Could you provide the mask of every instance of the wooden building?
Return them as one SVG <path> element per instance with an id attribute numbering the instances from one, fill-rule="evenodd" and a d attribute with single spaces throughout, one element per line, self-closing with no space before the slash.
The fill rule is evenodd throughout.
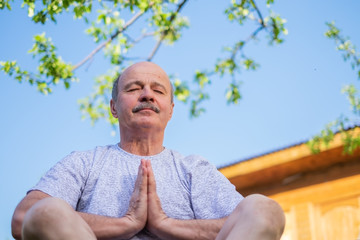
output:
<path id="1" fill-rule="evenodd" d="M 327 149 L 323 149 L 317 154 L 312 154 L 308 146 L 304 143 L 292 146 L 230 165 L 219 169 L 236 187 L 238 191 L 245 196 L 254 193 L 260 193 L 266 195 L 275 200 L 282 206 L 286 216 L 286 227 L 281 240 L 360 240 L 360 148 L 351 155 L 343 153 L 343 142 L 339 133 Z M 358 135 L 360 128 L 348 130 L 355 131 Z"/>

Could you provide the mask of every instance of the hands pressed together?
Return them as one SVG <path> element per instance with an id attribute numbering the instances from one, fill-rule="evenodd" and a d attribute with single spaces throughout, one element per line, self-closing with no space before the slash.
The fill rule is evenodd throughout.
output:
<path id="1" fill-rule="evenodd" d="M 156 191 L 156 182 L 150 160 L 142 159 L 138 171 L 133 193 L 131 197 L 128 210 L 124 217 L 121 218 L 124 224 L 126 230 L 119 234 L 113 233 L 105 236 L 115 235 L 127 238 L 131 238 L 145 228 L 160 239 L 205 239 L 215 239 L 215 238 L 225 222 L 226 218 L 212 219 L 203 219 L 181 220 L 168 217 L 162 209 L 161 203 Z"/>
<path id="2" fill-rule="evenodd" d="M 131 198 L 128 211 L 124 217 L 129 220 L 129 225 L 132 226 L 134 235 L 140 231 L 145 227 L 152 233 L 158 236 L 161 236 L 171 223 L 172 219 L 168 218 L 164 212 L 162 208 L 161 203 L 156 191 L 156 184 L 155 179 L 150 160 L 146 160 L 142 159 L 139 167 L 138 174 L 135 184 L 134 190 Z"/>

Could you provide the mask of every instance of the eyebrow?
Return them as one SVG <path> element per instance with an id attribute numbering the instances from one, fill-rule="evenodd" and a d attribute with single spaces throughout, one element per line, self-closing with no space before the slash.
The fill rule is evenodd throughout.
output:
<path id="1" fill-rule="evenodd" d="M 124 87 L 125 92 L 127 90 L 133 85 L 137 85 L 141 87 L 143 87 L 145 85 L 144 82 L 138 80 L 134 81 L 127 83 Z M 151 82 L 150 85 L 152 87 L 158 87 L 162 88 L 167 94 L 167 90 L 166 87 L 162 84 L 158 82 Z"/>
<path id="2" fill-rule="evenodd" d="M 133 85 L 143 86 L 144 84 L 140 81 L 133 81 L 128 83 L 124 86 L 124 90 L 127 90 Z"/>
<path id="3" fill-rule="evenodd" d="M 167 92 L 167 90 L 165 86 L 164 85 L 157 82 L 153 82 L 152 84 L 151 82 L 151 87 L 159 87 L 163 89 L 163 92 L 164 90 L 166 94 Z"/>

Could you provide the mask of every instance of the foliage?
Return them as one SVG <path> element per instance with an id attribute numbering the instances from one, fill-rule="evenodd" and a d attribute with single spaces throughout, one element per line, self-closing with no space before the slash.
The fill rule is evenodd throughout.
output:
<path id="1" fill-rule="evenodd" d="M 179 14 L 189 0 L 106 0 L 94 2 L 90 0 L 45 0 L 41 1 L 29 0 L 22 0 L 22 7 L 27 7 L 28 15 L 34 23 L 45 24 L 49 21 L 56 22 L 58 15 L 69 11 L 76 19 L 83 19 L 88 25 L 86 32 L 99 45 L 94 49 L 78 63 L 73 65 L 64 61 L 56 52 L 56 47 L 45 33 L 35 36 L 33 48 L 29 51 L 38 62 L 37 72 L 25 70 L 15 61 L 0 61 L 0 70 L 21 82 L 25 81 L 37 86 L 39 91 L 44 94 L 52 93 L 56 84 L 63 83 L 66 88 L 70 88 L 72 82 L 77 81 L 76 70 L 92 59 L 97 54 L 102 51 L 112 67 L 106 72 L 94 79 L 94 91 L 88 96 L 79 100 L 80 110 L 84 118 L 90 118 L 93 123 L 101 119 L 106 119 L 111 125 L 115 126 L 116 122 L 111 116 L 108 105 L 111 94 L 112 81 L 119 72 L 130 64 L 133 59 L 151 61 L 162 44 L 173 44 L 181 38 L 183 29 L 189 27 L 188 18 Z M 225 95 L 228 104 L 237 104 L 241 98 L 240 86 L 242 82 L 240 78 L 242 70 L 255 70 L 260 66 L 256 61 L 245 54 L 244 47 L 251 41 L 256 40 L 260 32 L 266 32 L 270 44 L 279 44 L 283 42 L 283 35 L 288 34 L 284 25 L 286 21 L 269 9 L 274 1 L 270 0 L 262 3 L 267 11 L 267 16 L 263 17 L 263 13 L 253 0 L 231 0 L 228 7 L 224 13 L 229 21 L 242 25 L 247 24 L 254 26 L 254 30 L 247 38 L 238 40 L 231 46 L 225 48 L 226 56 L 216 60 L 212 68 L 195 71 L 193 84 L 171 76 L 175 90 L 174 94 L 178 100 L 190 106 L 190 116 L 196 117 L 202 114 L 205 110 L 201 105 L 209 96 L 207 89 L 216 78 L 224 78 L 225 75 L 230 77 Z M 132 50 L 137 44 L 141 44 L 144 39 L 152 36 L 155 40 L 155 44 L 147 57 L 133 55 Z M 130 36 L 129 30 L 136 21 L 143 21 L 146 26 L 136 37 Z M 11 9 L 12 0 L 0 0 L 0 9 Z M 93 19 L 93 14 L 96 10 L 97 16 Z"/>
<path id="2" fill-rule="evenodd" d="M 354 119 L 350 119 L 341 115 L 338 119 L 330 123 L 317 135 L 312 138 L 308 143 L 311 149 L 314 153 L 318 153 L 323 147 L 327 148 L 333 139 L 334 139 L 335 133 L 341 134 L 344 144 L 344 152 L 351 154 L 356 148 L 360 147 L 360 134 L 348 129 L 352 125 L 356 125 L 357 121 Z M 341 35 L 341 31 L 336 27 L 334 22 L 326 23 L 329 29 L 325 32 L 325 36 L 330 39 L 334 40 L 337 46 L 336 49 L 342 53 L 344 61 L 350 61 L 353 70 L 357 71 L 357 77 L 360 81 L 360 53 L 356 51 L 356 47 L 348 38 Z M 357 119 L 360 115 L 360 98 L 357 88 L 352 84 L 343 87 L 342 92 L 346 94 L 354 114 Z"/>
<path id="3" fill-rule="evenodd" d="M 33 47 L 29 51 L 29 53 L 32 53 L 34 58 L 39 58 L 38 73 L 36 74 L 30 72 L 25 70 L 21 70 L 16 61 L 12 61 L 0 62 L 0 69 L 9 75 L 12 76 L 20 82 L 27 81 L 32 85 L 36 85 L 38 90 L 45 95 L 52 92 L 51 85 L 57 85 L 61 80 L 66 88 L 70 88 L 70 82 L 77 81 L 76 77 L 73 76 L 72 65 L 64 62 L 55 52 L 56 48 L 53 44 L 50 38 L 46 38 L 44 32 L 43 34 L 34 36 L 34 43 Z"/>

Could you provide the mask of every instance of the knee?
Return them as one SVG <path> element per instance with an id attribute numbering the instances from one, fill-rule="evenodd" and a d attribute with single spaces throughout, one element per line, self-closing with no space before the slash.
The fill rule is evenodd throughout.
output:
<path id="1" fill-rule="evenodd" d="M 36 222 L 40 222 L 44 220 L 48 221 L 54 219 L 61 217 L 66 213 L 66 210 L 72 209 L 66 202 L 60 199 L 51 197 L 49 197 L 41 200 L 40 200 L 32 206 L 26 214 L 24 218 L 24 224 L 35 221 Z"/>
<path id="2" fill-rule="evenodd" d="M 71 206 L 66 203 L 66 202 L 62 200 L 57 198 L 49 197 L 50 198 L 45 198 L 39 201 L 30 208 L 25 215 L 23 222 L 22 229 L 22 236 L 28 236 L 29 240 L 33 238 L 32 236 L 36 236 L 40 235 L 43 230 L 47 229 L 48 225 L 57 224 L 59 219 L 66 220 L 69 210 L 72 210 Z"/>
<path id="3" fill-rule="evenodd" d="M 258 194 L 254 194 L 246 197 L 237 207 L 235 211 L 242 212 L 241 216 L 246 216 L 251 222 L 252 220 L 253 225 L 260 229 L 273 235 L 278 239 L 280 238 L 283 232 L 285 225 L 285 216 L 283 211 L 280 205 L 275 201 L 263 195 Z"/>

